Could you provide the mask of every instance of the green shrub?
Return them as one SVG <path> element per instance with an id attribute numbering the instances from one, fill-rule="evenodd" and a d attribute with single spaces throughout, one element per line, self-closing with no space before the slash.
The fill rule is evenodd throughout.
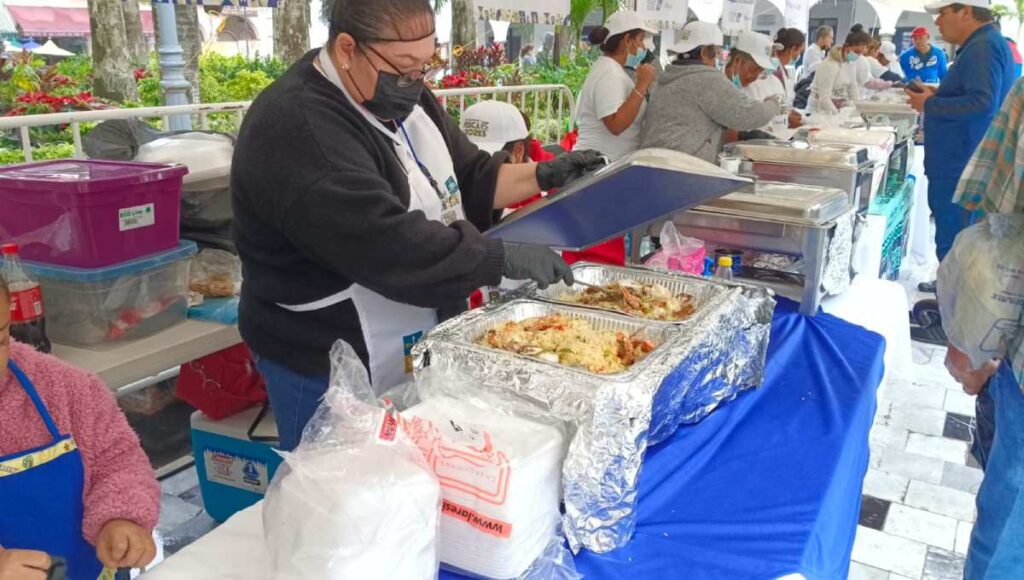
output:
<path id="1" fill-rule="evenodd" d="M 70 158 L 74 156 L 74 147 L 69 143 L 54 143 L 33 148 L 33 161 L 39 161 Z M 24 154 L 20 148 L 0 148 L 0 166 L 25 162 Z"/>

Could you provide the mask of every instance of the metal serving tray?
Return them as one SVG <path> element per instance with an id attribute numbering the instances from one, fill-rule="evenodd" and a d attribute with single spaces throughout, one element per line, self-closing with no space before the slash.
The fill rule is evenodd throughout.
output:
<path id="1" fill-rule="evenodd" d="M 857 168 L 869 161 L 868 150 L 864 146 L 841 144 L 805 144 L 796 147 L 792 142 L 767 140 L 752 140 L 728 144 L 724 149 L 724 154 L 760 162 L 812 166 L 847 168 Z"/>
<path id="2" fill-rule="evenodd" d="M 535 203 L 517 212 L 485 234 L 489 237 L 515 243 L 541 244 L 560 249 L 581 250 L 738 189 L 749 183 L 749 179 L 734 175 L 717 166 L 680 152 L 661 149 L 643 149 L 574 182 L 557 194 Z"/>
<path id="3" fill-rule="evenodd" d="M 819 225 L 828 222 L 849 211 L 851 207 L 847 191 L 835 188 L 766 181 L 756 183 L 752 192 L 746 190 L 730 194 L 701 206 L 697 209 L 710 212 L 757 218 L 767 218 L 809 225 Z"/>
<path id="4" fill-rule="evenodd" d="M 505 305 L 467 322 L 449 334 L 449 340 L 465 349 L 495 356 L 513 357 L 534 363 L 573 371 L 599 379 L 616 378 L 627 378 L 642 372 L 646 362 L 650 361 L 660 348 L 674 338 L 673 329 L 664 325 L 653 325 L 625 315 L 613 314 L 589 308 L 580 308 L 524 299 L 510 301 Z M 595 330 L 621 331 L 651 341 L 656 345 L 655 350 L 623 372 L 603 374 L 594 373 L 582 368 L 565 365 L 489 347 L 478 343 L 487 331 L 511 321 L 519 322 L 527 319 L 548 316 L 557 314 L 588 321 Z"/>
<path id="5" fill-rule="evenodd" d="M 699 278 L 645 269 L 617 267 L 586 263 L 577 263 L 572 266 L 574 276 L 577 281 L 599 286 L 627 280 L 635 281 L 640 283 L 661 285 L 677 296 L 684 294 L 692 296 L 695 313 L 684 320 L 676 321 L 663 321 L 633 316 L 613 310 L 577 304 L 565 300 L 565 295 L 578 295 L 587 289 L 580 285 L 568 286 L 561 282 L 544 290 L 537 289 L 535 285 L 530 286 L 530 296 L 540 300 L 603 312 L 611 312 L 643 321 L 647 324 L 660 325 L 671 325 L 686 324 L 699 316 L 704 309 L 723 299 L 728 292 L 728 287 Z"/>

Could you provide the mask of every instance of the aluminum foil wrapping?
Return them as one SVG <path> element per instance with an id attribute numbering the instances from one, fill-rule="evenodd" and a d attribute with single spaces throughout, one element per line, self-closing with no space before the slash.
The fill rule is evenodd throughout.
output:
<path id="1" fill-rule="evenodd" d="M 428 365 L 447 365 L 478 380 L 482 388 L 510 391 L 544 406 L 553 415 L 572 424 L 574 431 L 563 469 L 564 530 L 574 553 L 584 548 L 602 554 L 627 544 L 634 532 L 637 484 L 647 446 L 665 439 L 682 423 L 696 422 L 743 390 L 761 384 L 774 300 L 768 290 L 753 287 L 719 285 L 720 292 L 683 325 L 655 323 L 590 309 L 519 299 L 470 312 L 440 325 L 413 349 L 417 371 Z M 486 348 L 474 343 L 486 330 L 508 320 L 541 316 L 557 312 L 588 319 L 598 328 L 633 330 L 654 341 L 658 348 L 626 372 L 613 375 L 602 375 Z M 716 284 L 693 277 L 693 283 Z"/>
<path id="2" fill-rule="evenodd" d="M 852 211 L 836 219 L 836 225 L 827 249 L 825 267 L 822 279 L 822 289 L 829 295 L 837 295 L 846 291 L 850 286 L 852 279 L 851 261 L 853 257 L 854 229 L 856 218 L 856 212 Z"/>

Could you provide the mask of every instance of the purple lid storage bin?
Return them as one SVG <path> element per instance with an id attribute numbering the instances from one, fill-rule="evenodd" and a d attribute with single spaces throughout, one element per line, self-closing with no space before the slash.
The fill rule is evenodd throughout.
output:
<path id="1" fill-rule="evenodd" d="M 18 242 L 25 260 L 39 263 L 84 268 L 104 267 L 176 248 L 179 241 L 179 219 L 182 178 L 188 173 L 185 166 L 143 163 L 69 159 L 11 166 L 0 168 L 0 242 Z"/>

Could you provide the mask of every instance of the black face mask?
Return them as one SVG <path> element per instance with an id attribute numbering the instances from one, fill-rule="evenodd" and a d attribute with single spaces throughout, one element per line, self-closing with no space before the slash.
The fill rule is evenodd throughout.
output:
<path id="1" fill-rule="evenodd" d="M 424 89 L 423 81 L 418 81 L 407 87 L 400 87 L 398 83 L 399 75 L 378 70 L 378 77 L 374 97 L 368 101 L 364 99 L 363 106 L 375 116 L 384 120 L 404 120 L 412 113 L 419 101 Z"/>

